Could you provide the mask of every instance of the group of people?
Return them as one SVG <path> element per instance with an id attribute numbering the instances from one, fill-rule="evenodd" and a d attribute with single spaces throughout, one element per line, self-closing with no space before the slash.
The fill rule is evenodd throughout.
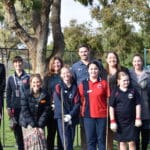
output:
<path id="1" fill-rule="evenodd" d="M 132 60 L 133 68 L 129 69 L 120 65 L 119 58 L 115 52 L 108 52 L 106 58 L 106 67 L 103 66 L 101 61 L 90 58 L 90 48 L 86 45 L 83 44 L 78 47 L 78 53 L 80 60 L 70 66 L 64 64 L 61 58 L 56 56 L 51 58 L 47 66 L 47 71 L 42 81 L 40 74 L 28 75 L 23 68 L 23 59 L 19 56 L 15 56 L 13 63 L 15 70 L 14 74 L 9 77 L 7 81 L 6 95 L 7 109 L 9 117 L 13 122 L 12 126 L 18 147 L 18 150 L 54 150 L 55 140 L 57 136 L 57 144 L 58 150 L 73 150 L 73 145 L 75 134 L 76 125 L 80 124 L 81 144 L 81 149 L 86 150 L 113 150 L 113 138 L 118 142 L 118 149 L 125 150 L 129 147 L 130 150 L 148 150 L 148 144 L 150 141 L 150 73 L 143 69 L 143 58 L 138 54 L 134 55 Z M 3 101 L 3 94 L 5 87 L 5 78 L 3 82 L 0 95 L 1 104 Z M 47 139 L 45 136 L 45 128 L 47 131 Z M 1 77 L 5 77 L 4 73 Z"/>

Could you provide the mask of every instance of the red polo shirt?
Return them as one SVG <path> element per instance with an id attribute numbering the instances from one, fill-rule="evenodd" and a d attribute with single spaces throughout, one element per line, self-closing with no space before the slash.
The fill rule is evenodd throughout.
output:
<path id="1" fill-rule="evenodd" d="M 89 87 L 87 91 L 84 90 L 83 85 L 83 81 L 79 86 L 79 93 L 81 97 L 81 116 L 85 117 L 98 118 L 103 118 L 107 117 L 107 98 L 109 95 L 109 90 L 108 85 L 106 80 L 102 80 L 94 82 L 90 81 L 85 81 L 88 82 Z M 86 95 L 88 96 L 85 96 Z"/>

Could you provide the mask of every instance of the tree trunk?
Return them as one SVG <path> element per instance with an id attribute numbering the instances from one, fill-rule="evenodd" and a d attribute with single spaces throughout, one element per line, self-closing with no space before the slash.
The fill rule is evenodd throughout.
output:
<path id="1" fill-rule="evenodd" d="M 54 0 L 42 0 L 41 3 L 41 9 L 37 10 L 38 11 L 37 14 L 39 14 L 39 19 L 32 18 L 34 19 L 32 20 L 37 22 L 35 23 L 34 21 L 33 27 L 35 34 L 31 36 L 32 35 L 29 35 L 19 23 L 18 20 L 16 13 L 15 7 L 14 5 L 14 1 L 7 0 L 3 0 L 4 5 L 7 15 L 7 19 L 10 29 L 14 31 L 21 42 L 25 44 L 29 50 L 30 57 L 31 61 L 32 69 L 32 73 L 39 73 L 43 75 L 45 68 L 46 52 L 48 35 L 49 31 L 49 20 L 50 8 L 53 1 Z M 36 14 L 36 12 L 34 11 L 32 12 Z M 32 17 L 34 16 L 36 15 L 32 15 Z M 36 27 L 35 25 L 36 23 Z"/>
<path id="2" fill-rule="evenodd" d="M 53 49 L 52 56 L 56 55 L 61 56 L 63 55 L 65 46 L 64 39 L 64 37 L 61 30 L 61 21 L 60 17 L 61 9 L 61 0 L 53 0 L 51 11 L 51 21 L 52 29 L 54 44 Z"/>

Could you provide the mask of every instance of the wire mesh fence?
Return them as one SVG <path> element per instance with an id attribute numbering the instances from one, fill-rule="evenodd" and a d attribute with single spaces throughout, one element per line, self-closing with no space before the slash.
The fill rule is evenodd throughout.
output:
<path id="1" fill-rule="evenodd" d="M 31 66 L 30 62 L 31 59 L 29 54 L 29 50 L 27 49 L 8 48 L 0 48 L 0 62 L 4 64 L 5 65 L 6 73 L 6 81 L 7 83 L 7 78 L 14 72 L 12 60 L 14 57 L 14 56 L 18 55 L 22 57 L 24 61 L 24 67 L 26 71 L 30 74 L 31 70 Z M 5 99 L 4 98 L 3 115 L 1 125 L 0 134 L 1 132 L 1 139 L 3 147 L 8 148 L 9 148 L 12 150 L 17 148 L 15 141 L 15 139 L 13 133 L 9 127 L 9 119 L 7 114 L 6 105 Z M 70 65 L 73 64 L 77 59 L 78 61 L 78 56 L 76 52 L 72 51 L 65 51 L 63 58 L 65 64 L 66 63 Z M 75 140 L 74 144 L 75 146 L 79 146 L 80 145 L 79 134 L 79 127 L 78 125 L 76 132 Z M 51 52 L 52 51 L 48 52 L 51 53 Z M 5 96 L 6 98 L 6 95 Z"/>

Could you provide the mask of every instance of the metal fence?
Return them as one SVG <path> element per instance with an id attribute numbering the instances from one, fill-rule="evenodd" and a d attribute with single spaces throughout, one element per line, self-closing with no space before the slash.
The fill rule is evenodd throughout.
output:
<path id="1" fill-rule="evenodd" d="M 6 71 L 6 81 L 8 77 L 8 76 L 13 73 L 14 69 L 13 71 L 12 58 L 13 60 L 14 56 L 19 55 L 23 58 L 24 62 L 25 68 L 29 74 L 31 69 L 30 65 L 30 59 L 29 50 L 27 49 L 4 48 L 0 48 L 0 62 L 1 62 L 5 65 Z M 14 137 L 13 133 L 8 126 L 9 126 L 9 121 L 6 110 L 6 103 L 4 103 L 3 112 L 2 122 L 1 127 L 1 139 L 3 147 L 8 147 L 12 148 L 13 146 L 15 149 L 16 143 L 15 145 L 15 140 L 13 139 L 10 141 L 8 140 L 10 135 L 10 137 Z M 70 64 L 70 65 L 74 63 L 74 62 L 78 60 L 78 56 L 76 52 L 74 51 L 65 51 L 63 57 L 64 63 Z M 79 134 L 79 126 L 78 126 L 76 131 L 75 142 L 75 146 L 79 146 L 80 145 Z M 48 52 L 51 53 L 51 51 Z"/>

